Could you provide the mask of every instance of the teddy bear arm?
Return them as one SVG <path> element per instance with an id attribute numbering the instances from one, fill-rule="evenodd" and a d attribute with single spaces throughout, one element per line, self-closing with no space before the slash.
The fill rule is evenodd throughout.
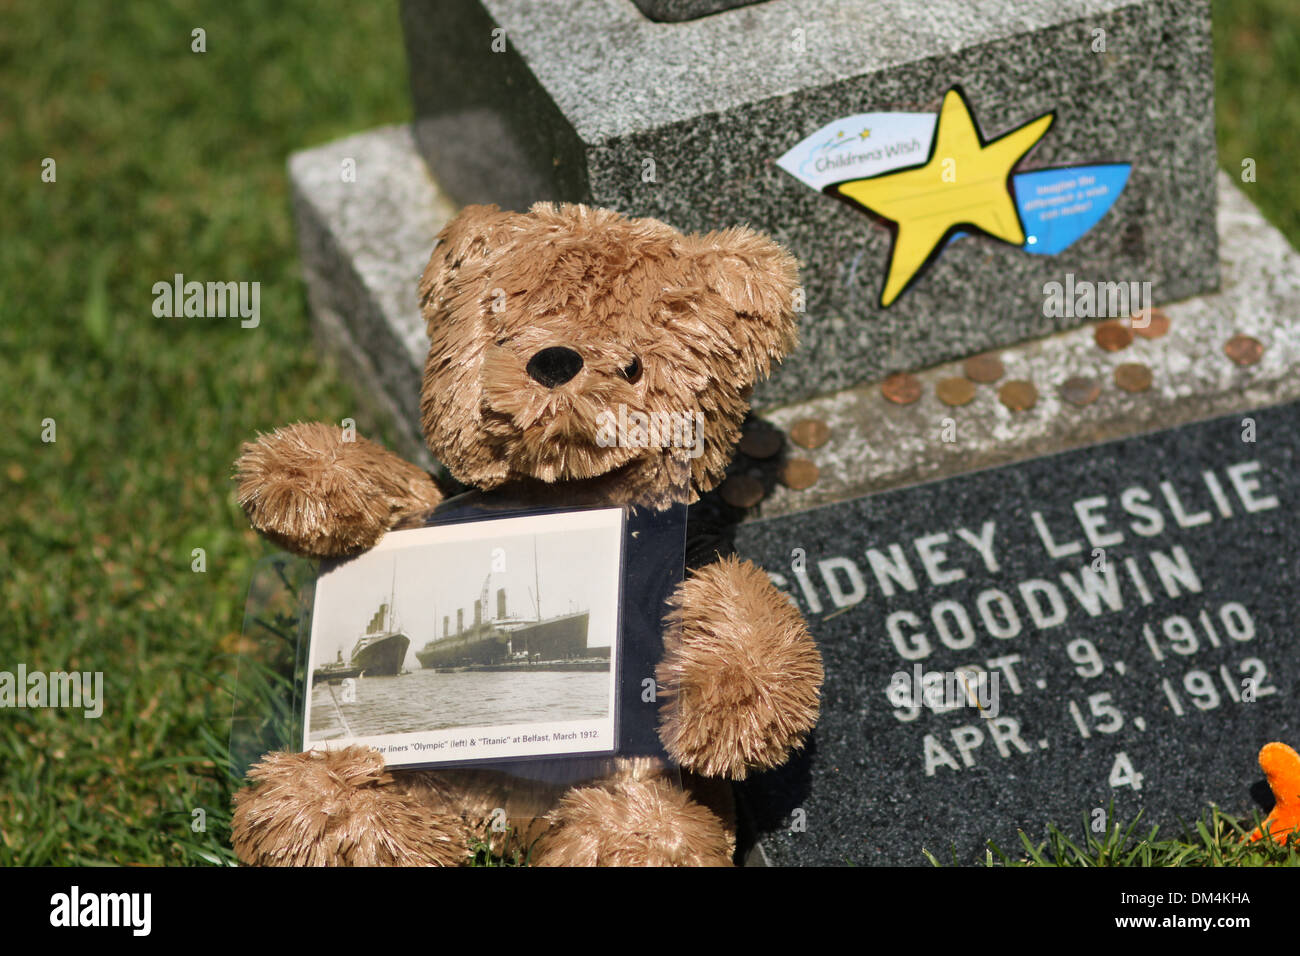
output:
<path id="1" fill-rule="evenodd" d="M 730 556 L 697 570 L 681 584 L 674 595 L 665 638 L 665 655 L 655 674 L 665 699 L 661 714 L 660 736 L 668 753 L 686 769 L 702 775 L 744 779 L 749 771 L 779 767 L 803 741 L 816 723 L 823 670 L 820 655 L 799 612 L 756 565 Z"/>
<path id="2" fill-rule="evenodd" d="M 308 557 L 325 558 L 355 553 L 372 547 L 402 516 L 432 508 L 444 498 L 431 475 L 374 442 L 322 423 L 296 423 L 245 444 L 236 465 L 237 496 L 253 527 L 286 549 Z"/>

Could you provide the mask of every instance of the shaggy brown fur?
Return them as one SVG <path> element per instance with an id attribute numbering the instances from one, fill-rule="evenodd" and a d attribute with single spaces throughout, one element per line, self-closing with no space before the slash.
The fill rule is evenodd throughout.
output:
<path id="1" fill-rule="evenodd" d="M 709 810 L 692 800 L 688 794 L 661 778 L 576 789 L 565 795 L 550 818 L 556 829 L 540 844 L 532 862 L 542 866 L 731 866 L 732 844 L 721 821 Z"/>
<path id="2" fill-rule="evenodd" d="M 744 779 L 750 769 L 767 769 L 784 763 L 791 749 L 798 747 L 816 723 L 823 670 L 819 654 L 798 611 L 754 564 L 731 557 L 698 570 L 675 593 L 665 638 L 665 656 L 655 673 L 666 701 L 661 710 L 661 736 L 668 753 L 685 768 L 703 775 Z"/>
<path id="3" fill-rule="evenodd" d="M 628 219 L 608 210 L 539 204 L 526 214 L 504 213 L 493 207 L 468 207 L 444 231 L 421 281 L 420 294 L 431 342 L 422 392 L 422 423 L 431 448 L 461 482 L 489 489 L 517 479 L 568 481 L 602 477 L 612 495 L 626 501 L 656 499 L 672 486 L 663 458 L 686 459 L 686 449 L 601 447 L 597 439 L 599 413 L 625 406 L 629 412 L 703 415 L 702 454 L 689 461 L 695 491 L 710 491 L 723 476 L 748 406 L 743 394 L 795 343 L 793 297 L 797 282 L 797 262 L 769 239 L 743 228 L 688 237 L 653 219 Z M 526 365 L 541 350 L 559 345 L 581 354 L 582 370 L 559 388 L 548 388 L 528 376 Z M 636 359 L 641 371 L 632 382 L 623 373 Z"/>
<path id="4" fill-rule="evenodd" d="M 423 778 L 417 799 L 385 769 L 382 755 L 371 748 L 351 747 L 340 750 L 269 754 L 249 771 L 249 779 L 258 785 L 236 793 L 233 824 L 234 848 L 240 860 L 252 865 L 288 865 L 299 866 L 452 865 L 466 861 L 469 854 L 465 828 L 457 807 L 448 801 L 447 794 Z"/>
<path id="5" fill-rule="evenodd" d="M 435 507 L 444 497 L 429 474 L 362 436 L 346 442 L 341 428 L 319 423 L 296 423 L 245 444 L 236 466 L 237 496 L 253 527 L 289 551 L 312 557 L 335 557 L 369 549 L 402 515 Z"/>
<path id="6" fill-rule="evenodd" d="M 422 424 L 431 449 L 461 482 L 484 489 L 509 487 L 520 499 L 550 500 L 556 483 L 564 484 L 564 501 L 660 507 L 716 486 L 732 453 L 753 386 L 795 343 L 796 262 L 772 241 L 743 227 L 688 237 L 659 222 L 580 206 L 539 204 L 526 214 L 469 206 L 442 232 L 419 288 L 431 343 L 421 395 Z M 734 848 L 728 796 L 716 787 L 699 789 L 702 806 L 654 762 L 616 760 L 593 774 L 522 784 L 493 771 L 384 771 L 378 753 L 349 751 L 323 755 L 270 754 L 249 777 L 252 785 L 237 797 L 234 846 L 241 859 L 253 863 L 453 863 L 465 860 L 470 837 L 501 843 L 488 824 L 499 807 L 546 864 L 726 864 Z M 782 763 L 815 723 L 822 672 L 818 653 L 798 613 L 756 567 L 733 560 L 705 567 L 682 584 L 667 620 L 666 655 L 656 675 L 666 697 L 660 736 L 670 754 L 700 774 L 735 778 Z M 430 476 L 363 438 L 348 443 L 334 426 L 300 423 L 247 444 L 237 467 L 239 498 L 254 527 L 291 550 L 314 556 L 341 555 L 372 547 L 385 531 L 442 500 Z M 600 419 L 623 406 L 625 414 L 689 417 L 702 425 L 699 448 L 602 443 Z M 564 355 L 564 370 L 539 373 L 540 352 Z"/>

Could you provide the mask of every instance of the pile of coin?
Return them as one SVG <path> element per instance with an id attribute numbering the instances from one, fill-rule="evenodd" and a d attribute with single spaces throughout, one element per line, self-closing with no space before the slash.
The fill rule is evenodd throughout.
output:
<path id="1" fill-rule="evenodd" d="M 749 458 L 760 461 L 774 458 L 786 444 L 782 432 L 768 423 L 761 422 L 744 430 L 737 447 L 739 451 Z M 763 481 L 750 474 L 736 474 L 727 478 L 719 489 L 719 494 L 726 503 L 736 508 L 747 509 L 754 507 L 767 495 Z M 821 447 L 830 439 L 831 428 L 822 418 L 804 418 L 790 426 L 788 434 L 792 443 L 804 449 L 812 450 Z M 803 490 L 815 484 L 820 474 L 818 467 L 807 458 L 797 457 L 781 462 L 779 476 L 782 484 L 793 490 Z"/>
<path id="2" fill-rule="evenodd" d="M 934 387 L 940 401 L 950 407 L 966 406 L 976 397 L 977 385 L 997 383 L 1007 374 L 1002 360 L 995 354 L 979 354 L 963 361 L 963 375 L 941 378 Z M 1115 353 L 1131 346 L 1136 336 L 1150 341 L 1168 334 L 1172 323 L 1163 309 L 1153 308 L 1125 319 L 1100 322 L 1093 332 L 1098 348 Z M 885 400 L 902 407 L 919 401 L 924 390 L 919 379 L 909 372 L 898 372 L 885 379 L 879 387 Z M 719 489 L 724 500 L 736 507 L 751 508 L 764 498 L 763 483 L 746 475 L 733 475 Z M 769 427 L 747 430 L 738 445 L 741 452 L 753 459 L 771 459 L 784 445 L 781 433 Z M 1058 388 L 1062 401 L 1080 408 L 1090 405 L 1099 399 L 1103 384 L 1093 376 L 1070 376 Z M 998 398 L 1006 408 L 1019 413 L 1034 408 L 1038 400 L 1038 388 L 1028 380 L 1009 380 L 998 389 Z M 1125 362 L 1116 366 L 1113 373 L 1114 384 L 1123 391 L 1136 394 L 1149 390 L 1154 377 L 1151 368 L 1143 362 Z M 794 423 L 788 431 L 792 443 L 811 451 L 825 445 L 832 431 L 824 419 L 806 418 Z M 819 470 L 815 463 L 805 458 L 791 458 L 781 465 L 780 482 L 792 490 L 803 490 L 818 482 Z M 1258 363 L 1266 349 L 1260 341 L 1246 334 L 1237 334 L 1224 345 L 1226 356 L 1241 367 Z"/>

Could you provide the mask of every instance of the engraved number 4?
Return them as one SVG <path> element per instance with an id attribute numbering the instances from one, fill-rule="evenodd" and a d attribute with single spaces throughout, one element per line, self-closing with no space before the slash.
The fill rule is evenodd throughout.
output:
<path id="1" fill-rule="evenodd" d="M 1127 754 L 1121 751 L 1117 754 L 1109 776 L 1109 785 L 1113 788 L 1125 786 L 1130 786 L 1135 790 L 1141 790 L 1143 775 L 1136 772 Z"/>

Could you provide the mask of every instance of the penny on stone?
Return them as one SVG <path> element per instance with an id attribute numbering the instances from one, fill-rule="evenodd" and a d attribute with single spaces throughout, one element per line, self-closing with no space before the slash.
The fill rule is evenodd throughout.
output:
<path id="1" fill-rule="evenodd" d="M 1108 321 L 1097 326 L 1095 332 L 1095 340 L 1097 345 L 1104 350 L 1111 352 L 1122 350 L 1130 345 L 1133 339 L 1133 333 L 1118 321 Z"/>
<path id="2" fill-rule="evenodd" d="M 771 457 L 779 451 L 782 445 L 782 441 L 780 433 L 772 429 L 757 429 L 744 432 L 738 445 L 739 450 L 744 454 L 754 459 L 766 459 Z"/>
<path id="3" fill-rule="evenodd" d="M 819 469 L 813 462 L 806 459 L 797 458 L 786 461 L 781 474 L 781 481 L 787 487 L 793 490 L 803 490 L 814 484 L 819 479 Z"/>
<path id="4" fill-rule="evenodd" d="M 739 508 L 751 508 L 764 498 L 764 490 L 762 485 L 758 480 L 746 475 L 733 475 L 725 480 L 720 489 L 720 495 L 727 504 Z"/>
<path id="5" fill-rule="evenodd" d="M 899 372 L 888 377 L 881 385 L 882 394 L 890 402 L 901 405 L 911 404 L 920 398 L 922 391 L 921 385 L 918 379 L 909 373 Z"/>
<path id="6" fill-rule="evenodd" d="M 962 406 L 970 402 L 974 397 L 976 393 L 975 385 L 969 380 L 963 377 L 949 377 L 939 381 L 936 386 L 936 392 L 941 401 L 945 404 L 953 407 Z"/>
<path id="7" fill-rule="evenodd" d="M 1134 335 L 1150 340 L 1161 337 L 1168 333 L 1171 324 L 1168 315 L 1162 310 L 1158 308 L 1152 308 L 1148 317 L 1136 312 L 1130 319 L 1130 328 Z"/>
<path id="8" fill-rule="evenodd" d="M 1101 392 L 1100 383 L 1095 379 L 1079 376 L 1075 376 L 1065 380 L 1060 387 L 1060 394 L 1063 400 L 1073 405 L 1081 407 L 1089 405 L 1096 401 Z"/>
<path id="9" fill-rule="evenodd" d="M 795 423 L 789 430 L 790 437 L 794 443 L 806 449 L 815 449 L 825 444 L 830 435 L 830 428 L 825 422 L 819 419 L 804 419 Z"/>
<path id="10" fill-rule="evenodd" d="M 999 398 L 1004 405 L 1013 411 L 1025 411 L 1034 407 L 1038 398 L 1038 391 L 1032 382 L 1021 380 L 1013 380 L 1004 384 L 999 390 Z"/>
<path id="11" fill-rule="evenodd" d="M 1151 369 L 1147 365 L 1140 363 L 1123 363 L 1116 367 L 1114 375 L 1117 386 L 1128 392 L 1135 393 L 1143 392 L 1150 388 L 1153 378 Z"/>
<path id="12" fill-rule="evenodd" d="M 963 371 L 966 377 L 976 383 L 985 384 L 994 383 L 1005 375 L 1005 369 L 1001 360 L 996 355 L 979 355 L 966 359 L 963 365 Z"/>
<path id="13" fill-rule="evenodd" d="M 1224 345 L 1224 351 L 1233 362 L 1240 366 L 1248 366 L 1257 363 L 1263 355 L 1264 348 L 1263 344 L 1253 337 L 1243 334 L 1237 334 Z"/>

